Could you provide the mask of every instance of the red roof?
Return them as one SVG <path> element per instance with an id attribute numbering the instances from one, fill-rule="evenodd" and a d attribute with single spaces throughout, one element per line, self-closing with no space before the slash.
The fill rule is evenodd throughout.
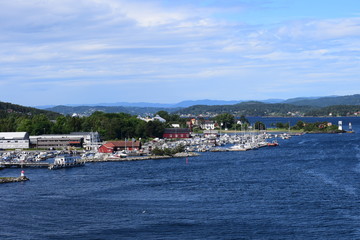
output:
<path id="1" fill-rule="evenodd" d="M 139 147 L 141 146 L 141 142 L 139 141 L 110 141 L 103 145 L 109 148 L 118 147 L 130 147 L 134 146 L 135 147 Z"/>

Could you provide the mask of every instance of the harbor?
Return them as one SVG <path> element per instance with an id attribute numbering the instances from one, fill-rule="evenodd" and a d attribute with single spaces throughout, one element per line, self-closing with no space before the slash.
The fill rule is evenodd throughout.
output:
<path id="1" fill-rule="evenodd" d="M 223 134 L 219 136 L 208 136 L 198 135 L 193 138 L 176 140 L 157 139 L 144 143 L 141 151 L 124 151 L 109 153 L 103 153 L 95 151 L 52 151 L 6 151 L 0 153 L 0 167 L 5 168 L 38 168 L 57 169 L 83 166 L 87 163 L 106 162 L 136 161 L 153 160 L 157 160 L 173 158 L 185 158 L 198 156 L 204 152 L 225 152 L 248 151 L 270 146 L 278 146 L 277 142 L 271 139 L 288 139 L 292 137 L 289 133 L 272 133 L 260 132 L 258 133 L 230 134 Z M 156 155 L 151 152 L 155 149 L 168 150 L 181 149 L 181 151 L 176 153 L 170 154 Z"/>

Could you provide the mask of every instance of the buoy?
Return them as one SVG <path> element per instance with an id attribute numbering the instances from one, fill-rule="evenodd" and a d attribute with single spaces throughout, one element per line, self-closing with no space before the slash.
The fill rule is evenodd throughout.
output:
<path id="1" fill-rule="evenodd" d="M 21 172 L 21 177 L 22 177 L 26 176 L 23 174 L 25 173 L 23 169 Z"/>

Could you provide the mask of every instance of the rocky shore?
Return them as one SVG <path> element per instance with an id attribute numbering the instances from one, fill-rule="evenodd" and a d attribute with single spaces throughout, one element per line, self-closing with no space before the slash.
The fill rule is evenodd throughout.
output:
<path id="1" fill-rule="evenodd" d="M 19 177 L 0 177 L 0 183 L 4 183 L 17 182 L 27 181 L 30 179 L 25 176 L 21 176 Z"/>

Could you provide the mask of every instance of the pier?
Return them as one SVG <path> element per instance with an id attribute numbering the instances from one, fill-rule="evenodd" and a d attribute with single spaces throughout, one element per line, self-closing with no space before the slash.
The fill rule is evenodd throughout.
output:
<path id="1" fill-rule="evenodd" d="M 1 161 L 0 166 L 7 168 L 15 167 L 20 168 L 32 168 L 36 167 L 43 168 L 47 168 L 52 164 L 45 162 L 2 162 Z"/>
<path id="2" fill-rule="evenodd" d="M 121 158 L 92 158 L 84 159 L 85 162 L 120 162 L 133 161 L 152 160 L 157 160 L 173 158 L 182 158 L 199 156 L 200 154 L 192 152 L 188 152 L 190 153 L 179 153 L 172 156 L 165 155 L 163 156 L 150 155 L 148 156 L 140 156 Z"/>

